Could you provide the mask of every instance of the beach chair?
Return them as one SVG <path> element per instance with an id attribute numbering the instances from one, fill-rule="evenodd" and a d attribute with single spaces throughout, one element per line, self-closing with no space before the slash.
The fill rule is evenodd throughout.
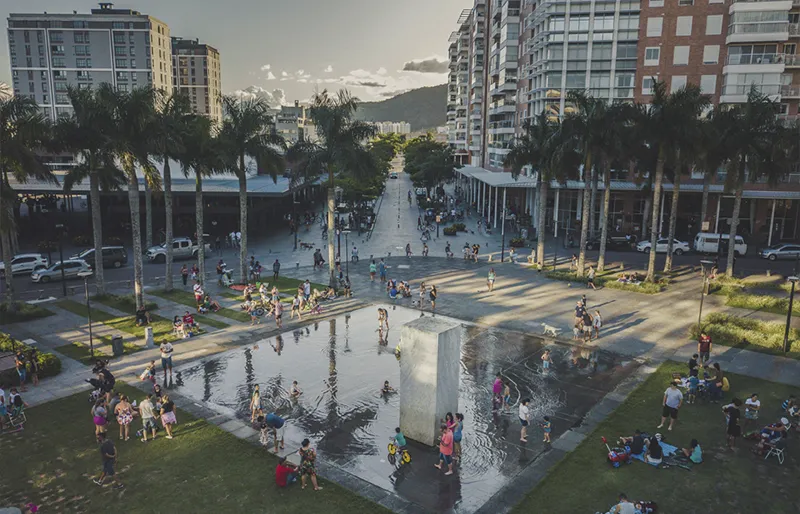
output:
<path id="1" fill-rule="evenodd" d="M 26 416 L 24 412 L 24 407 L 20 406 L 14 408 L 8 412 L 8 423 L 12 428 L 9 432 L 15 432 L 20 431 L 24 429 L 24 425 L 27 421 Z"/>
<path id="2" fill-rule="evenodd" d="M 776 457 L 779 463 L 779 464 L 783 464 L 785 458 L 784 453 L 786 446 L 786 438 L 781 438 L 773 443 L 765 443 L 765 445 L 768 449 L 768 450 L 765 456 L 765 460 L 769 458 L 772 454 Z"/>

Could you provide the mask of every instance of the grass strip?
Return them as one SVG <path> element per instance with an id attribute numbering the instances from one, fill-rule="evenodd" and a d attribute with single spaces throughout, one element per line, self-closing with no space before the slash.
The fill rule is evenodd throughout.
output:
<path id="1" fill-rule="evenodd" d="M 111 339 L 107 336 L 102 336 L 94 340 L 94 358 L 92 358 L 90 344 L 78 341 L 55 348 L 58 352 L 82 363 L 86 365 L 93 365 L 96 358 L 114 358 L 111 343 Z M 129 355 L 145 349 L 144 346 L 128 342 L 123 342 L 123 355 Z"/>
<path id="2" fill-rule="evenodd" d="M 598 274 L 594 281 L 596 286 L 606 287 L 613 289 L 628 291 L 645 294 L 655 294 L 664 291 L 670 280 L 663 278 L 659 278 L 656 283 L 642 282 L 637 285 L 619 282 L 617 280 L 617 274 L 608 273 L 605 275 Z M 548 279 L 587 284 L 588 280 L 584 277 L 578 277 L 575 271 L 551 271 L 544 274 Z"/>
<path id="3" fill-rule="evenodd" d="M 192 312 L 196 310 L 197 306 L 193 293 L 175 290 L 170 292 L 160 291 L 152 291 L 148 293 L 191 308 Z M 245 312 L 223 307 L 213 314 L 237 321 L 246 322 L 250 322 L 250 316 Z"/>
<path id="4" fill-rule="evenodd" d="M 38 305 L 21 302 L 15 302 L 12 308 L 6 301 L 0 304 L 0 325 L 3 325 L 28 321 L 44 318 L 55 314 L 51 311 Z"/>
<path id="5" fill-rule="evenodd" d="M 783 341 L 785 330 L 785 322 L 771 322 L 719 313 L 713 313 L 704 317 L 702 325 L 704 331 L 710 335 L 714 344 L 764 353 L 784 356 L 783 349 Z M 789 334 L 790 343 L 795 348 L 789 352 L 785 356 L 796 359 L 800 358 L 800 330 L 792 328 Z M 695 340 L 699 337 L 699 330 L 697 324 L 693 324 L 689 332 L 689 337 Z"/>
<path id="6" fill-rule="evenodd" d="M 136 310 L 136 303 L 134 295 L 128 295 L 124 296 L 111 294 L 93 296 L 91 300 L 129 314 L 135 314 Z M 158 309 L 158 304 L 151 301 L 145 301 L 145 306 L 148 311 L 153 311 Z"/>

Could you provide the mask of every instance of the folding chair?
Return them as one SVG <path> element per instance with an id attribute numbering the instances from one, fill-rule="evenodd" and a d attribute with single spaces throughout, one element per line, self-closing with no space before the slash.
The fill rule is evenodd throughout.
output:
<path id="1" fill-rule="evenodd" d="M 772 444 L 768 445 L 769 449 L 765 456 L 765 460 L 772 455 L 776 456 L 779 464 L 783 464 L 785 458 L 784 453 L 786 445 L 786 442 L 784 438 L 780 438 Z"/>
<path id="2" fill-rule="evenodd" d="M 8 412 L 8 421 L 12 428 L 12 431 L 20 431 L 24 429 L 24 425 L 27 420 L 24 411 L 24 407 L 17 407 Z"/>

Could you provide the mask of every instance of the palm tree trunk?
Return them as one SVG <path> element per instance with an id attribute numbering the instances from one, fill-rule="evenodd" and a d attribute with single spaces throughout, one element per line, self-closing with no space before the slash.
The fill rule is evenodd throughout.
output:
<path id="1" fill-rule="evenodd" d="M 674 177 L 669 225 L 669 229 L 667 251 L 664 268 L 664 272 L 667 273 L 671 271 L 673 259 L 673 243 L 675 235 L 680 188 L 681 177 L 680 168 L 679 166 Z"/>
<path id="2" fill-rule="evenodd" d="M 91 217 L 94 248 L 96 256 L 101 256 L 103 243 L 102 230 L 102 216 L 100 202 L 99 180 L 96 172 L 90 172 L 89 178 L 90 186 L 90 193 L 89 198 L 91 205 Z M 104 272 L 103 266 L 97 264 L 103 261 L 95 259 L 96 265 L 93 269 L 95 286 L 97 295 L 105 295 Z"/>
<path id="3" fill-rule="evenodd" d="M 240 155 L 239 184 L 240 223 L 241 238 L 240 259 L 239 263 L 240 267 L 241 283 L 245 285 L 248 281 L 247 263 L 247 180 L 244 159 L 244 154 Z"/>
<path id="4" fill-rule="evenodd" d="M 582 213 L 581 228 L 580 250 L 579 254 L 577 274 L 578 277 L 583 277 L 584 273 L 586 250 L 586 246 L 588 239 L 590 202 L 591 188 L 591 181 L 590 177 L 592 166 L 592 155 L 587 151 L 584 166 L 584 187 Z"/>
<path id="5" fill-rule="evenodd" d="M 707 214 L 709 193 L 711 177 L 710 173 L 706 172 L 704 174 L 702 195 L 701 212 L 701 216 L 699 222 L 698 232 L 702 231 L 703 223 L 705 223 Z M 691 238 L 692 234 L 689 235 Z"/>
<path id="6" fill-rule="evenodd" d="M 145 242 L 146 248 L 153 246 L 153 235 L 152 230 L 153 226 L 152 211 L 152 191 L 147 181 L 145 181 L 145 215 L 146 213 Z"/>
<path id="7" fill-rule="evenodd" d="M 651 242 L 651 250 L 649 254 L 648 270 L 645 281 L 651 282 L 655 282 L 656 245 L 658 237 L 660 218 L 659 220 L 663 177 L 664 171 L 666 150 L 663 144 L 660 144 L 656 166 L 655 179 L 653 189 L 652 212 L 652 221 L 650 238 Z"/>
<path id="8" fill-rule="evenodd" d="M 547 180 L 540 180 L 539 199 L 539 211 L 537 227 L 537 263 L 541 269 L 544 264 L 545 240 L 545 234 L 546 230 L 545 226 L 546 208 L 548 190 L 549 184 Z"/>
<path id="9" fill-rule="evenodd" d="M 606 164 L 604 172 L 603 214 L 601 220 L 601 236 L 597 269 L 598 273 L 604 271 L 605 262 L 606 244 L 608 236 L 608 222 L 611 190 L 610 187 L 610 167 Z"/>
<path id="10" fill-rule="evenodd" d="M 643 210 L 643 219 L 641 229 L 641 233 L 638 239 L 643 240 L 647 235 L 647 226 L 649 221 L 649 217 L 651 212 L 651 207 L 652 197 L 648 195 L 645 199 L 645 202 Z"/>
<path id="11" fill-rule="evenodd" d="M 143 307 L 143 257 L 141 235 L 140 210 L 140 199 L 139 195 L 138 182 L 132 157 L 126 157 L 124 163 L 125 169 L 128 180 L 128 194 L 131 213 L 131 229 L 133 242 L 134 284 L 134 294 L 137 308 Z"/>
<path id="12" fill-rule="evenodd" d="M 728 250 L 726 269 L 726 276 L 733 278 L 735 253 L 735 241 L 739 220 L 744 181 L 740 179 L 736 189 L 732 215 L 730 222 L 730 228 Z M 745 165 L 744 162 L 744 158 L 739 165 L 742 169 L 738 176 L 743 178 L 744 174 L 743 169 Z"/>
<path id="13" fill-rule="evenodd" d="M 9 226 L 0 227 L 0 246 L 2 246 L 2 259 L 5 266 L 4 275 L 5 287 L 5 291 L 7 306 L 12 312 L 16 310 L 15 301 L 15 294 L 11 262 L 13 258 L 13 253 L 11 241 L 11 232 L 12 228 Z M 0 153 L 0 217 L 4 217 L 9 221 L 13 219 L 14 214 L 12 204 L 7 206 L 4 200 L 5 196 L 5 188 L 9 187 L 6 183 L 6 176 L 4 167 L 2 163 L 2 156 Z"/>
<path id="14" fill-rule="evenodd" d="M 327 198 L 328 216 L 328 238 L 329 286 L 335 287 L 335 251 L 334 247 L 335 241 L 334 219 L 335 203 L 335 187 L 333 170 L 329 170 L 329 182 Z"/>
<path id="15" fill-rule="evenodd" d="M 169 158 L 164 156 L 164 174 L 163 187 L 165 211 L 165 236 L 166 240 L 165 279 L 165 283 L 164 287 L 166 292 L 173 291 L 173 276 L 172 272 L 173 262 L 173 247 L 172 242 L 174 237 L 173 230 L 173 210 L 171 184 L 171 174 L 169 162 Z M 152 220 L 148 221 L 148 228 L 150 228 L 149 224 Z"/>
<path id="16" fill-rule="evenodd" d="M 592 183 L 589 222 L 589 233 L 591 237 L 594 237 L 596 232 L 596 204 L 598 189 L 599 174 L 597 170 L 593 170 L 591 174 L 592 178 Z"/>
<path id="17" fill-rule="evenodd" d="M 199 282 L 204 286 L 205 272 L 205 244 L 203 236 L 204 232 L 204 208 L 202 182 L 202 175 L 198 169 L 196 172 L 196 198 L 195 207 L 197 239 L 198 245 L 197 259 L 199 271 Z"/>

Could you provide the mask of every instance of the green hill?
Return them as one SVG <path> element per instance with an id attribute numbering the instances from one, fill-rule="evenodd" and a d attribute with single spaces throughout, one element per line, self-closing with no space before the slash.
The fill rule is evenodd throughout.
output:
<path id="1" fill-rule="evenodd" d="M 368 121 L 404 121 L 410 123 L 412 131 L 431 128 L 446 125 L 446 113 L 447 93 L 446 84 L 437 86 L 415 89 L 398 95 L 392 98 L 378 102 L 365 102 L 360 104 L 356 114 L 357 118 Z"/>

